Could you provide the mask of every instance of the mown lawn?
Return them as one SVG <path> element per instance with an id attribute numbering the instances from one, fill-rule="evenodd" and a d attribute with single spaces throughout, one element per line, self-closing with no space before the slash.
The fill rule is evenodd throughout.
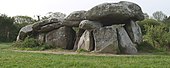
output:
<path id="1" fill-rule="evenodd" d="M 5 49 L 11 44 L 0 44 L 0 68 L 170 68 L 170 56 L 168 55 L 144 55 L 126 56 L 122 56 L 124 55 L 118 56 L 93 56 L 75 55 L 58 55 L 52 54 L 34 53 L 29 53 L 15 52 L 8 49 Z"/>

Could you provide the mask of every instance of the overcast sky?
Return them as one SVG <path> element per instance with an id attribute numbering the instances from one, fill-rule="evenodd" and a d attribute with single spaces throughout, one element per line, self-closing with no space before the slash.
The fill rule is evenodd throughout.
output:
<path id="1" fill-rule="evenodd" d="M 95 6 L 96 5 L 106 2 L 118 2 L 122 0 L 0 0 L 0 13 L 4 13 L 10 16 L 21 15 L 33 16 L 32 17 L 35 15 L 44 15 L 48 12 L 60 12 L 64 13 L 68 15 L 70 13 L 74 11 L 83 10 L 88 10 Z M 148 13 L 150 15 L 152 15 L 153 12 L 158 11 L 162 11 L 167 15 L 169 16 L 170 14 L 170 0 L 125 0 L 123 1 L 128 1 L 136 3 L 140 6 L 142 7 L 143 12 Z"/>

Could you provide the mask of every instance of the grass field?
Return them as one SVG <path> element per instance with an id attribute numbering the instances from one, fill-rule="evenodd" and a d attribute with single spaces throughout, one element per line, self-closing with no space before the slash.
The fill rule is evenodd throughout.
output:
<path id="1" fill-rule="evenodd" d="M 4 44 L 0 44 L 0 68 L 170 68 L 170 56 L 168 55 L 142 55 L 126 56 L 120 55 L 122 56 L 93 56 L 75 55 L 63 55 L 51 54 L 35 53 L 31 53 L 15 52 L 9 49 L 10 43 L 2 43 Z"/>

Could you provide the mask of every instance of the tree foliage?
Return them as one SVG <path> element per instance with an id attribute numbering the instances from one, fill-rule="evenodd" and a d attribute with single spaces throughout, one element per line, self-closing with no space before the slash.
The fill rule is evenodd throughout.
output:
<path id="1" fill-rule="evenodd" d="M 20 16 L 19 15 L 17 20 L 19 20 L 19 16 L 20 17 L 20 22 L 21 22 L 21 19 L 22 21 L 24 23 L 17 23 L 16 24 L 16 20 L 15 17 L 10 17 L 4 14 L 0 14 L 0 42 L 8 42 L 15 41 L 19 31 L 22 27 L 29 24 L 31 22 L 28 22 L 28 20 L 27 21 L 25 20 L 24 19 L 30 19 L 30 20 L 33 18 L 28 17 Z M 22 20 L 21 18 L 23 18 Z"/>
<path id="2" fill-rule="evenodd" d="M 11 17 L 6 16 L 8 15 L 2 14 L 0 16 L 0 41 L 5 41 L 3 42 L 11 40 L 15 37 L 11 35 L 15 35 L 13 34 L 17 32 L 13 31 L 13 29 L 17 29 L 16 28 L 13 22 L 14 22 L 14 19 Z"/>
<path id="3" fill-rule="evenodd" d="M 45 15 L 47 16 L 42 17 L 42 19 L 48 19 L 55 18 L 61 20 L 59 19 L 64 19 L 66 16 L 66 14 L 59 12 L 49 12 Z"/>
<path id="4" fill-rule="evenodd" d="M 163 13 L 160 11 L 156 11 L 158 12 L 153 13 L 153 15 L 155 19 L 153 19 L 145 18 L 145 20 L 138 22 L 142 30 L 144 40 L 145 44 L 147 43 L 148 45 L 149 43 L 151 47 L 152 46 L 157 49 L 162 50 L 170 50 L 170 31 L 169 33 L 170 29 L 170 25 L 168 25 L 170 22 L 169 16 L 167 19 L 167 16 Z"/>
<path id="5" fill-rule="evenodd" d="M 144 17 L 145 19 L 149 19 L 149 15 L 146 13 L 144 13 Z"/>
<path id="6" fill-rule="evenodd" d="M 155 25 L 157 26 L 149 25 L 145 24 L 147 25 L 144 25 L 144 26 L 146 33 L 144 36 L 144 41 L 146 41 L 156 48 L 161 49 L 167 49 L 165 50 L 169 49 L 170 44 L 169 46 L 170 42 L 170 33 L 166 31 L 167 26 L 165 24 Z"/>
<path id="7" fill-rule="evenodd" d="M 15 23 L 35 23 L 33 22 L 37 21 L 32 18 L 28 16 L 14 16 Z"/>
<path id="8" fill-rule="evenodd" d="M 145 35 L 146 34 L 146 30 L 144 26 L 144 25 L 153 26 L 159 25 L 161 24 L 157 21 L 153 19 L 148 19 L 148 18 L 144 20 L 139 22 L 138 23 L 141 28 L 143 34 Z"/>
<path id="9" fill-rule="evenodd" d="M 158 21 L 162 21 L 168 17 L 161 11 L 157 11 L 153 13 L 154 20 L 155 19 Z"/>

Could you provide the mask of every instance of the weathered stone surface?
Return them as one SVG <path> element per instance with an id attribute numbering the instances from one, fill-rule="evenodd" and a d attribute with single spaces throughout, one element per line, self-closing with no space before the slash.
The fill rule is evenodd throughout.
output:
<path id="1" fill-rule="evenodd" d="M 53 24 L 48 24 L 44 26 L 40 27 L 40 29 L 36 31 L 39 32 L 49 32 L 53 30 L 57 29 L 63 26 L 64 25 L 62 25 L 59 23 L 51 23 Z"/>
<path id="2" fill-rule="evenodd" d="M 36 38 L 40 44 L 45 43 L 45 38 L 46 34 L 45 33 L 42 33 L 38 34 L 38 36 Z"/>
<path id="3" fill-rule="evenodd" d="M 79 23 L 79 28 L 83 29 L 90 30 L 102 27 L 102 24 L 96 21 L 82 20 L 84 21 L 81 21 L 80 25 Z"/>
<path id="4" fill-rule="evenodd" d="M 52 18 L 52 19 L 45 20 L 37 22 L 33 24 L 33 29 L 34 31 L 38 31 L 41 30 L 41 27 L 49 24 L 55 23 L 59 23 L 60 21 L 57 19 Z"/>
<path id="5" fill-rule="evenodd" d="M 78 46 L 78 41 L 79 43 L 80 38 L 85 31 L 84 29 L 78 29 L 78 32 L 76 34 L 76 40 L 74 44 L 74 49 L 72 50 L 77 50 Z"/>
<path id="6" fill-rule="evenodd" d="M 97 29 L 96 28 L 93 32 L 94 36 L 95 48 L 95 52 L 108 53 L 114 53 L 114 54 L 119 52 L 118 43 L 117 37 L 117 33 L 116 28 L 114 28 L 111 26 L 106 26 L 108 27 L 104 27 Z"/>
<path id="7" fill-rule="evenodd" d="M 80 38 L 79 42 L 78 43 L 78 50 L 81 49 L 89 51 L 93 50 L 94 46 L 93 45 L 93 41 L 92 32 L 87 30 L 86 30 Z"/>
<path id="8" fill-rule="evenodd" d="M 22 40 L 24 40 L 27 36 L 27 35 L 33 31 L 33 27 L 32 29 L 33 25 L 28 25 L 26 26 L 21 28 L 17 37 L 17 41 Z"/>
<path id="9" fill-rule="evenodd" d="M 81 21 L 70 21 L 64 20 L 64 21 L 60 23 L 64 26 L 74 27 L 78 27 Z"/>
<path id="10" fill-rule="evenodd" d="M 47 22 L 52 23 L 57 23 L 63 21 L 63 19 L 51 18 L 47 20 L 49 21 Z"/>
<path id="11" fill-rule="evenodd" d="M 140 44 L 141 43 L 143 39 L 142 38 L 142 34 L 140 26 L 135 22 L 133 21 L 131 21 L 130 24 L 126 24 L 125 27 L 126 30 L 133 43 Z"/>
<path id="12" fill-rule="evenodd" d="M 75 32 L 71 27 L 62 27 L 56 30 L 54 30 L 46 34 L 46 41 L 44 41 L 50 45 L 52 45 L 52 47 L 57 48 L 72 49 L 73 49 L 74 44 Z"/>
<path id="13" fill-rule="evenodd" d="M 134 3 L 125 1 L 122 1 L 118 3 L 105 3 L 98 5 L 94 7 L 88 11 L 86 13 L 86 19 L 88 20 L 99 21 L 104 25 L 110 25 L 124 23 L 128 23 L 128 22 L 130 19 L 135 21 L 139 20 L 143 20 L 144 18 L 143 11 L 142 13 L 141 7 Z"/>
<path id="14" fill-rule="evenodd" d="M 65 20 L 70 21 L 81 21 L 85 19 L 85 15 L 86 11 L 82 10 L 83 11 L 75 11 L 71 13 L 70 12 L 70 16 L 69 14 L 65 19 Z"/>
<path id="15" fill-rule="evenodd" d="M 119 47 L 121 52 L 127 54 L 133 54 L 137 53 L 137 50 L 135 46 L 137 45 L 133 44 L 133 43 L 127 33 L 125 29 L 123 28 L 125 27 L 120 27 L 116 29 L 118 30 L 118 35 Z"/>
<path id="16" fill-rule="evenodd" d="M 85 15 L 86 11 L 82 10 L 83 11 L 75 11 L 71 13 L 69 13 L 71 14 L 67 16 L 63 22 L 62 23 L 61 21 L 62 25 L 72 27 L 78 27 L 81 21 L 85 19 Z"/>

